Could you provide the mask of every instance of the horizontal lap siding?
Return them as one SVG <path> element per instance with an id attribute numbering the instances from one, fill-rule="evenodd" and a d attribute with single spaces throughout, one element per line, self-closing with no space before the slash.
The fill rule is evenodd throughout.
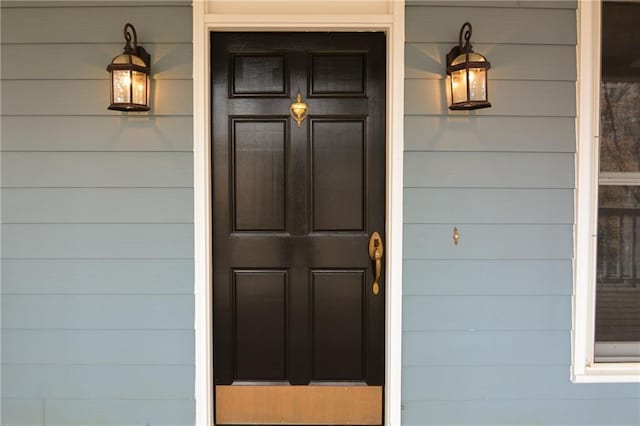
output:
<path id="1" fill-rule="evenodd" d="M 168 152 L 178 151 L 191 152 L 193 141 L 193 125 L 191 116 L 167 117 L 158 118 L 140 114 L 133 114 L 126 116 L 120 115 L 106 116 L 25 116 L 3 117 L 1 133 L 3 152 L 16 151 L 24 152 L 53 151 L 61 152 L 74 151 L 90 152 L 94 151 L 107 152 L 151 151 Z M 52 132 L 56 134 L 55 143 L 49 139 Z"/>
<path id="2" fill-rule="evenodd" d="M 190 2 L 166 2 L 40 2 L 3 2 L 2 17 L 2 228 L 2 424 L 56 425 L 119 424 L 194 424 L 193 192 L 192 35 Z M 109 83 L 106 66 L 123 48 L 122 28 L 125 22 L 134 23 L 142 45 L 152 54 L 152 81 L 151 112 L 129 114 L 107 110 Z"/>
<path id="3" fill-rule="evenodd" d="M 572 189 L 488 188 L 419 188 L 405 188 L 404 195 L 404 207 L 405 223 L 482 223 L 573 224 L 573 193 Z"/>
<path id="4" fill-rule="evenodd" d="M 53 259 L 15 258 L 17 259 L 2 259 L 2 268 L 3 294 L 132 294 L 193 294 L 193 259 L 141 259 L 137 258 L 127 259 L 97 259 L 57 258 Z"/>
<path id="5" fill-rule="evenodd" d="M 4 223 L 128 223 L 173 223 L 188 224 L 193 222 L 193 192 L 191 188 L 11 188 L 2 190 L 3 218 Z M 118 205 L 118 210 L 112 207 Z"/>
<path id="6" fill-rule="evenodd" d="M 640 424 L 640 385 L 576 385 L 569 382 L 574 207 L 576 82 L 576 5 L 574 1 L 553 2 L 531 1 L 410 1 L 406 11 L 405 100 L 403 328 L 403 424 Z M 494 107 L 471 112 L 448 111 L 446 98 L 445 55 L 457 41 L 458 31 L 465 20 L 472 22 L 474 50 L 487 56 L 492 65 L 489 75 L 489 96 Z M 457 246 L 452 239 L 454 225 L 461 237 Z"/>
<path id="7" fill-rule="evenodd" d="M 617 418 L 617 425 L 637 425 L 637 416 L 630 412 L 628 408 L 630 403 L 629 399 L 613 400 L 595 399 L 569 400 L 565 399 L 553 400 L 547 399 L 529 400 L 457 401 L 417 401 L 412 403 L 412 409 L 405 412 L 402 423 L 406 426 L 421 426 L 427 424 L 509 425 L 520 424 L 526 418 L 526 424 L 547 425 L 568 425 L 583 426 L 588 424 L 611 425 L 610 419 Z M 585 410 L 585 406 L 592 407 Z"/>
<path id="8" fill-rule="evenodd" d="M 109 115 L 122 116 L 122 112 L 114 111 L 105 111 L 105 103 L 109 98 L 109 80 L 58 80 L 52 85 L 51 81 L 39 80 L 8 80 L 3 82 L 3 98 L 14 100 L 3 104 L 3 114 L 7 116 L 84 116 Z M 192 82 L 188 80 L 156 80 L 151 82 L 152 92 L 150 99 L 151 112 L 144 115 L 153 116 L 187 116 L 192 115 Z"/>

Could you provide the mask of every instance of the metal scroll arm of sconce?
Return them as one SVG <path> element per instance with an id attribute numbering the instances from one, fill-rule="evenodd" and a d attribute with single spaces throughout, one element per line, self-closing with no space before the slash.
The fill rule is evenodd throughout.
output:
<path id="1" fill-rule="evenodd" d="M 473 51 L 470 43 L 470 39 L 472 34 L 472 27 L 469 22 L 465 22 L 461 28 L 459 36 L 459 45 L 453 47 L 446 57 L 447 66 L 446 71 L 450 78 L 451 99 L 449 109 L 454 110 L 471 110 L 491 107 L 491 103 L 488 100 L 488 71 L 490 64 L 484 56 Z"/>
<path id="2" fill-rule="evenodd" d="M 124 26 L 124 37 L 126 42 L 123 53 L 115 57 L 106 69 L 110 72 L 111 94 L 110 105 L 107 109 L 122 111 L 148 111 L 150 107 L 150 56 L 143 47 L 137 45 L 137 34 L 132 24 L 128 23 Z M 133 47 L 131 43 L 133 37 Z"/>

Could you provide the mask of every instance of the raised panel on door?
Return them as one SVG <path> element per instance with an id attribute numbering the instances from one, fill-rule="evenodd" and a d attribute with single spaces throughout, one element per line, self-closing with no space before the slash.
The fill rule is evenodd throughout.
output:
<path id="1" fill-rule="evenodd" d="M 236 380 L 286 380 L 286 316 L 286 299 L 287 271 L 268 271 L 234 270 L 233 275 L 234 334 L 236 359 L 235 376 Z"/>
<path id="2" fill-rule="evenodd" d="M 365 129 L 365 120 L 361 118 L 348 120 L 328 119 L 312 119 L 310 123 L 311 127 L 312 208 L 313 220 L 313 231 L 363 231 L 365 226 L 365 218 L 364 214 L 366 193 L 365 188 L 366 152 Z"/>
<path id="3" fill-rule="evenodd" d="M 365 96 L 366 92 L 366 78 L 367 58 L 366 54 L 354 53 L 316 53 L 311 55 L 310 88 L 310 96 L 325 96 L 329 97 L 344 96 Z"/>
<path id="4" fill-rule="evenodd" d="M 287 137 L 285 120 L 268 120 L 232 119 L 232 189 L 234 212 L 234 231 L 284 231 L 286 219 L 286 151 Z"/>
<path id="5" fill-rule="evenodd" d="M 287 77 L 287 67 L 286 56 L 281 54 L 271 54 L 267 53 L 259 54 L 248 54 L 233 54 L 231 59 L 232 71 L 230 74 L 231 83 L 229 89 L 231 96 L 244 96 L 248 97 L 263 96 L 286 96 L 288 92 Z"/>
<path id="6" fill-rule="evenodd" d="M 363 314 L 365 307 L 365 270 L 313 270 L 312 275 L 312 291 L 313 363 L 313 380 L 321 381 L 326 380 L 336 380 L 359 381 L 364 379 L 365 367 L 364 363 L 365 323 Z"/>

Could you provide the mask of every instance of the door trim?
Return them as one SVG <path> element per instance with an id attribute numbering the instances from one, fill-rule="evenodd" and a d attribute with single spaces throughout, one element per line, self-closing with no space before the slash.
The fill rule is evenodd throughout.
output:
<path id="1" fill-rule="evenodd" d="M 384 425 L 397 425 L 401 424 L 401 378 L 402 286 L 403 178 L 404 96 L 404 0 L 389 0 L 388 14 L 376 15 L 357 14 L 343 15 L 267 15 L 207 14 L 207 1 L 193 0 L 193 91 L 194 153 L 194 214 L 195 390 L 196 425 L 214 425 L 212 326 L 212 230 L 210 126 L 210 31 L 381 31 L 387 34 L 387 59 L 386 194 L 386 246 L 387 252 L 385 269 L 386 297 L 385 364 L 386 368 L 384 404 L 385 410 Z"/>

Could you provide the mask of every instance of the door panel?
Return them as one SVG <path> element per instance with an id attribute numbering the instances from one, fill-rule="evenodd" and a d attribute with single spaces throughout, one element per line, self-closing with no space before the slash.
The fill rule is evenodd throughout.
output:
<path id="1" fill-rule="evenodd" d="M 312 380 L 317 381 L 328 380 L 332 381 L 341 380 L 359 381 L 364 379 L 365 366 L 363 361 L 364 357 L 364 319 L 363 312 L 365 297 L 365 270 L 339 270 L 333 271 L 317 270 L 312 272 L 313 360 L 313 373 Z"/>
<path id="2" fill-rule="evenodd" d="M 286 188 L 285 165 L 287 130 L 287 124 L 285 120 L 247 120 L 233 119 L 232 124 L 232 162 L 233 170 L 232 195 L 234 199 L 234 231 L 285 231 Z M 260 205 L 260 209 L 255 208 Z"/>
<path id="3" fill-rule="evenodd" d="M 214 377 L 216 385 L 279 382 L 292 385 L 306 385 L 312 382 L 357 382 L 382 386 L 384 378 L 384 281 L 379 296 L 372 295 L 373 264 L 368 254 L 369 236 L 375 231 L 385 234 L 385 35 L 377 33 L 212 33 L 212 120 L 214 320 Z M 289 108 L 299 90 L 309 107 L 309 115 L 299 128 L 289 116 Z"/>
<path id="4" fill-rule="evenodd" d="M 230 96 L 253 96 L 288 95 L 286 75 L 286 56 L 277 54 L 276 55 L 262 54 L 234 54 L 231 60 L 233 70 L 231 74 Z"/>
<path id="5" fill-rule="evenodd" d="M 365 134 L 366 124 L 364 119 L 342 120 L 328 120 L 312 119 L 310 123 L 311 129 L 311 147 L 313 231 L 364 231 L 365 187 L 364 173 L 365 169 Z"/>
<path id="6" fill-rule="evenodd" d="M 286 293 L 287 271 L 241 271 L 235 270 L 233 274 L 234 296 L 233 308 L 235 312 L 236 335 L 236 366 L 235 377 L 239 380 L 286 380 Z M 259 357 L 253 356 L 260 353 Z"/>
<path id="7" fill-rule="evenodd" d="M 311 61 L 311 82 L 310 87 L 311 96 L 328 96 L 335 97 L 336 95 L 351 96 L 365 96 L 366 78 L 365 71 L 367 66 L 366 59 L 366 55 L 360 54 L 313 54 Z"/>

